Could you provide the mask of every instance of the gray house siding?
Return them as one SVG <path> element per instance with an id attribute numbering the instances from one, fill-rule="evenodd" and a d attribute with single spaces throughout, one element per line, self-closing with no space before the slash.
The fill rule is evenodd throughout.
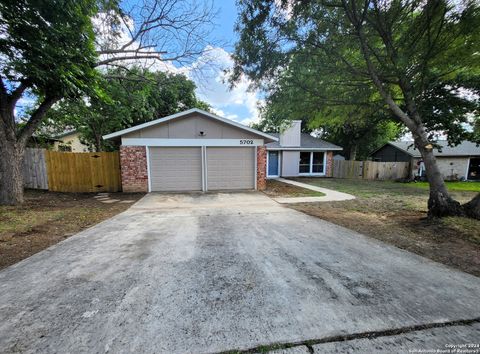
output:
<path id="1" fill-rule="evenodd" d="M 445 179 L 467 178 L 467 171 L 469 163 L 469 157 L 437 157 L 437 164 L 444 178 Z"/>
<path id="2" fill-rule="evenodd" d="M 300 152 L 298 151 L 284 151 L 282 152 L 281 169 L 281 175 L 285 177 L 294 177 L 299 175 L 299 166 Z"/>
<path id="3" fill-rule="evenodd" d="M 132 132 L 123 136 L 122 138 L 159 138 L 182 139 L 259 139 L 258 135 L 246 132 L 247 131 L 216 121 L 203 117 L 197 114 L 184 117 Z M 200 135 L 202 131 L 204 134 Z"/>

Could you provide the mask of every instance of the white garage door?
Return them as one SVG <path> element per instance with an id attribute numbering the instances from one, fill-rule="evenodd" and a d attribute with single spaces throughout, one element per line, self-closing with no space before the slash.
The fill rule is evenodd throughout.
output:
<path id="1" fill-rule="evenodd" d="M 149 147 L 150 167 L 151 189 L 153 191 L 202 191 L 202 160 L 200 147 Z"/>
<path id="2" fill-rule="evenodd" d="M 207 178 L 208 190 L 218 190 L 255 189 L 255 149 L 242 147 L 207 147 L 206 151 L 207 155 Z"/>

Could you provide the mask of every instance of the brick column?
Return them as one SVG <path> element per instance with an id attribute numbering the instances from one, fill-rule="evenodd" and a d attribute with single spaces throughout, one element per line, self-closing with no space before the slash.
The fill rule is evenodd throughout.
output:
<path id="1" fill-rule="evenodd" d="M 326 176 L 328 177 L 332 177 L 333 169 L 333 153 L 332 151 L 328 151 L 327 153 L 326 164 Z"/>
<path id="2" fill-rule="evenodd" d="M 142 146 L 120 146 L 120 153 L 121 175 L 123 193 L 124 192 L 148 192 L 148 179 L 147 164 L 146 147 Z"/>
<path id="3" fill-rule="evenodd" d="M 257 189 L 260 190 L 264 190 L 266 187 L 266 176 L 267 154 L 266 147 L 264 146 L 258 146 L 257 149 Z"/>

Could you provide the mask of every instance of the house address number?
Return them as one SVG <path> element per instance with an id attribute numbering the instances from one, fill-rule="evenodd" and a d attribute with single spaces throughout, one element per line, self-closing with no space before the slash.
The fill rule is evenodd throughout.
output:
<path id="1" fill-rule="evenodd" d="M 254 143 L 254 141 L 250 139 L 241 139 L 240 141 L 240 145 L 253 145 Z"/>

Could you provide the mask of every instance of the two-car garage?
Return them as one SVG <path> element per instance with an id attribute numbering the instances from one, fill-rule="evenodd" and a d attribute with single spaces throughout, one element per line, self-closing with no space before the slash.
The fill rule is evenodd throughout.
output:
<path id="1" fill-rule="evenodd" d="M 255 167 L 255 147 L 148 147 L 148 164 L 150 191 L 201 191 L 255 189 L 256 178 Z"/>
<path id="2" fill-rule="evenodd" d="M 110 134 L 103 138 L 120 142 L 120 159 L 122 179 L 122 187 L 124 191 L 179 192 L 194 191 L 250 190 L 265 186 L 266 169 L 266 155 L 265 144 L 279 139 L 231 120 L 197 109 L 196 108 Z"/>

